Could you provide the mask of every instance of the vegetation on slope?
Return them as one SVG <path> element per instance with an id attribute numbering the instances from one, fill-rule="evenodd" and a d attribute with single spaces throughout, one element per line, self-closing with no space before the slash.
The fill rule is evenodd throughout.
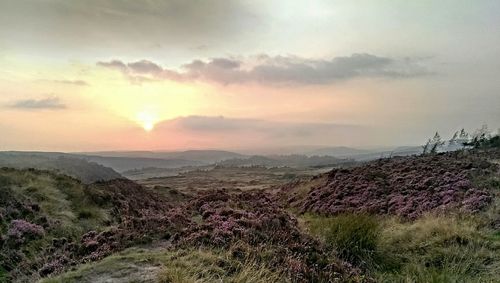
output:
<path id="1" fill-rule="evenodd" d="M 70 282 L 86 282 L 90 283 L 101 282 L 112 279 L 126 278 L 127 281 L 170 283 L 218 282 L 246 283 L 269 282 L 287 282 L 286 277 L 282 274 L 272 271 L 264 264 L 251 259 L 240 260 L 232 257 L 232 250 L 213 249 L 205 248 L 170 250 L 161 249 L 130 248 L 122 252 L 110 256 L 96 263 L 82 265 L 77 269 L 55 277 L 44 280 L 43 283 Z"/>
<path id="2" fill-rule="evenodd" d="M 70 177 L 55 174 L 47 171 L 29 170 L 19 170 L 3 168 L 0 172 L 0 188 L 2 196 L 0 200 L 0 230 L 1 234 L 0 243 L 0 261 L 2 269 L 14 277 L 21 278 L 30 270 L 42 269 L 44 263 L 49 259 L 51 248 L 78 237 L 88 230 L 98 229 L 109 220 L 109 212 L 97 206 L 90 200 L 85 186 L 78 181 Z"/>
<path id="3" fill-rule="evenodd" d="M 350 211 L 333 214 L 322 214 L 306 213 L 299 217 L 307 231 L 316 236 L 342 259 L 347 260 L 360 267 L 365 273 L 379 282 L 496 282 L 500 280 L 500 170 L 498 166 L 500 151 L 487 149 L 457 153 L 439 154 L 432 157 L 417 157 L 413 159 L 428 160 L 428 158 L 447 160 L 451 156 L 460 156 L 462 161 L 469 162 L 479 159 L 489 164 L 471 162 L 471 170 L 467 177 L 471 186 L 488 192 L 492 200 L 487 206 L 473 211 L 461 209 L 468 202 L 462 202 L 446 208 L 430 210 L 413 218 L 395 213 L 382 213 L 370 214 Z M 291 191 L 295 193 L 295 198 L 320 187 L 328 186 L 328 181 L 323 178 L 314 178 L 316 184 L 309 187 L 299 182 Z M 364 166 L 365 173 L 369 174 L 369 169 L 376 170 L 376 167 Z M 360 202 L 358 209 L 363 212 L 364 204 Z M 474 155 L 473 159 L 467 154 Z"/>
<path id="4" fill-rule="evenodd" d="M 112 169 L 93 162 L 71 156 L 67 154 L 49 153 L 23 152 L 0 152 L 0 167 L 6 167 L 22 169 L 27 168 L 33 168 L 43 170 L 52 170 L 77 178 L 85 183 L 90 183 L 98 181 L 115 179 L 123 177 L 121 175 Z"/>
<path id="5" fill-rule="evenodd" d="M 7 272 L 10 280 L 30 280 L 59 273 L 75 265 L 91 261 L 97 261 L 132 246 L 163 241 L 168 248 L 164 252 L 171 252 L 201 248 L 216 251 L 224 248 L 231 251 L 231 259 L 243 264 L 252 258 L 258 267 L 244 266 L 243 270 L 250 275 L 248 269 L 264 268 L 275 274 L 296 282 L 347 280 L 360 281 L 359 272 L 326 252 L 317 242 L 299 229 L 297 221 L 276 203 L 270 194 L 261 191 L 245 192 L 232 192 L 221 190 L 201 192 L 192 196 L 169 193 L 159 194 L 125 179 L 103 182 L 87 186 L 74 179 L 44 171 L 3 169 L 0 175 L 2 179 L 2 191 L 9 192 L 2 205 L 2 244 L 0 264 Z"/>
<path id="6" fill-rule="evenodd" d="M 362 212 L 377 214 L 391 214 L 414 219 L 429 211 L 456 209 L 472 212 L 484 209 L 492 200 L 492 194 L 490 190 L 472 182 L 474 178 L 494 175 L 498 170 L 498 165 L 485 160 L 485 156 L 491 154 L 497 154 L 497 151 L 479 154 L 466 151 L 460 151 L 433 155 L 402 157 L 377 160 L 358 167 L 343 169 L 334 169 L 323 177 L 321 183 L 315 186 L 309 187 L 300 184 L 291 184 L 282 187 L 282 193 L 287 203 L 303 212 L 309 212 L 332 215 L 343 213 Z M 304 193 L 304 187 L 309 189 Z"/>

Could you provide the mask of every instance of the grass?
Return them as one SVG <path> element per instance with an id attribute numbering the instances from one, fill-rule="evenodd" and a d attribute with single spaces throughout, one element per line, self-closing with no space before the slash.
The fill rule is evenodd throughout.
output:
<path id="1" fill-rule="evenodd" d="M 0 168 L 0 184 L 2 191 L 3 201 L 15 203 L 19 201 L 28 207 L 30 203 L 36 203 L 39 210 L 25 215 L 19 215 L 13 214 L 12 219 L 6 218 L 0 221 L 0 232 L 5 233 L 11 220 L 18 218 L 24 219 L 29 222 L 43 225 L 47 220 L 50 224 L 49 228 L 45 227 L 45 234 L 43 238 L 29 241 L 15 248 L 21 252 L 30 265 L 44 260 L 47 256 L 47 250 L 52 244 L 53 238 L 79 239 L 82 234 L 90 230 L 102 231 L 110 218 L 106 209 L 98 207 L 95 203 L 89 200 L 85 185 L 73 178 L 41 170 L 19 170 Z M 23 270 L 13 261 L 9 258 L 2 264 L 7 270 L 12 269 L 11 274 L 22 274 Z M 5 271 L 0 270 L 0 283 L 5 275 Z"/>
<path id="2" fill-rule="evenodd" d="M 500 282 L 500 236 L 484 224 L 484 215 L 476 216 L 455 214 L 441 215 L 426 215 L 412 222 L 404 221 L 395 217 L 376 217 L 360 214 L 348 214 L 331 217 L 326 217 L 308 214 L 301 219 L 309 232 L 318 237 L 327 245 L 338 252 L 339 256 L 358 265 L 379 282 Z"/>
<path id="3" fill-rule="evenodd" d="M 229 250 L 210 249 L 206 248 L 178 250 L 156 250 L 140 248 L 131 248 L 110 256 L 98 262 L 86 264 L 73 271 L 68 272 L 56 277 L 44 279 L 42 283 L 69 282 L 93 282 L 97 280 L 114 279 L 125 279 L 130 282 L 143 281 L 163 283 L 225 282 L 229 283 L 258 282 L 286 282 L 281 274 L 272 271 L 264 265 L 251 260 L 241 261 L 233 259 Z"/>
<path id="4" fill-rule="evenodd" d="M 30 198 L 40 205 L 41 212 L 51 219 L 60 223 L 56 229 L 52 229 L 51 233 L 57 237 L 70 237 L 75 236 L 92 229 L 98 230 L 109 217 L 107 211 L 99 207 L 88 199 L 88 195 L 84 186 L 79 182 L 72 178 L 43 171 L 23 170 L 17 170 L 19 171 L 1 172 L 4 179 L 9 180 L 8 185 L 18 198 Z"/>
<path id="5" fill-rule="evenodd" d="M 311 233 L 319 237 L 331 248 L 337 252 L 339 257 L 347 261 L 363 267 L 373 267 L 374 264 L 377 264 L 378 251 L 377 246 L 381 231 L 379 223 L 376 217 L 366 214 L 342 214 L 335 217 L 324 217 L 308 214 L 303 219 Z"/>
<path id="6" fill-rule="evenodd" d="M 0 266 L 0 282 L 7 282 L 7 271 L 5 270 Z"/>
<path id="7" fill-rule="evenodd" d="M 381 281 L 424 282 L 490 282 L 499 280 L 500 268 L 500 240 L 492 238 L 493 232 L 481 225 L 481 221 L 471 216 L 455 215 L 427 215 L 411 223 L 403 222 L 396 219 L 390 219 L 385 222 L 380 241 L 380 248 L 382 253 L 391 255 L 400 262 L 400 267 L 392 271 L 384 270 L 379 270 L 377 276 Z"/>

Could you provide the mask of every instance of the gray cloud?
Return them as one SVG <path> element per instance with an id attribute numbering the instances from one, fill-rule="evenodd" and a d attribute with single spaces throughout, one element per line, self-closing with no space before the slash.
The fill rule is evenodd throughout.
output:
<path id="1" fill-rule="evenodd" d="M 44 98 L 40 99 L 31 99 L 19 100 L 9 105 L 12 108 L 30 110 L 36 110 L 49 109 L 51 110 L 62 109 L 66 108 L 66 105 L 60 101 L 61 100 L 57 97 L 53 96 L 53 97 Z"/>
<path id="2" fill-rule="evenodd" d="M 422 59 L 414 59 L 408 58 L 400 59 L 384 57 L 363 53 L 342 57 L 336 57 L 332 59 L 310 59 L 293 56 L 276 56 L 260 55 L 242 60 L 231 58 L 213 58 L 206 61 L 196 60 L 181 66 L 180 71 L 163 68 L 154 62 L 143 60 L 126 64 L 118 60 L 107 62 L 97 62 L 98 65 L 118 70 L 125 74 L 134 81 L 141 77 L 159 80 L 198 80 L 211 81 L 223 84 L 231 84 L 253 82 L 271 85 L 296 84 L 300 85 L 327 84 L 357 78 L 408 78 L 432 74 L 422 63 Z"/>
<path id="3" fill-rule="evenodd" d="M 98 62 L 97 65 L 100 66 L 108 68 L 113 69 L 126 73 L 128 72 L 128 66 L 124 63 L 122 61 L 116 60 L 111 60 L 113 61 L 105 62 Z"/>
<path id="4" fill-rule="evenodd" d="M 127 0 L 97 0 L 75 1 L 47 0 L 41 1 L 1 1 L 0 22 L 3 27 L 16 27 L 16 37 L 12 36 L 11 28 L 0 28 L 0 37 L 14 43 L 21 42 L 26 37 L 39 48 L 43 46 L 62 48 L 89 48 L 94 50 L 98 45 L 105 50 L 122 51 L 126 49 L 134 50 L 153 45 L 169 46 L 170 49 L 203 44 L 219 44 L 224 40 L 233 40 L 255 32 L 259 24 L 259 9 L 244 1 L 205 0 L 201 1 L 169 0 L 149 0 L 145 1 Z M 240 31 L 249 30 L 245 34 Z"/>
<path id="5" fill-rule="evenodd" d="M 162 72 L 163 70 L 160 66 L 150 61 L 146 60 L 136 61 L 138 62 L 129 63 L 127 64 L 128 68 L 132 71 L 139 74 L 143 73 L 148 74 L 156 74 Z"/>

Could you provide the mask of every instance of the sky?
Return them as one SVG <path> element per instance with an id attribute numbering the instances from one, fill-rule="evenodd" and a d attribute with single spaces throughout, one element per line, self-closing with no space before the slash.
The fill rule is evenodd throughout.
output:
<path id="1" fill-rule="evenodd" d="M 438 130 L 445 139 L 461 128 L 471 131 L 485 124 L 495 131 L 500 127 L 500 3 L 495 0 L 467 1 L 463 0 L 421 1 L 365 0 L 355 1 L 319 0 L 303 1 L 281 0 L 228 1 L 216 0 L 143 0 L 0 0 L 0 150 L 90 151 L 95 150 L 123 150 L 248 149 L 305 146 L 342 146 L 363 147 L 421 145 Z"/>

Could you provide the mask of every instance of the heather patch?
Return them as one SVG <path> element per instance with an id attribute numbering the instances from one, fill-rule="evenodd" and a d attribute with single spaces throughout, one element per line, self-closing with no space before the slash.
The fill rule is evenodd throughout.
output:
<path id="1" fill-rule="evenodd" d="M 329 215 L 358 212 L 378 214 L 390 214 L 415 219 L 426 212 L 453 209 L 457 209 L 469 212 L 476 212 L 482 210 L 492 202 L 492 196 L 490 191 L 473 183 L 474 175 L 486 175 L 496 171 L 498 166 L 463 152 L 450 153 L 434 155 L 405 157 L 399 157 L 374 161 L 358 167 L 347 169 L 335 169 L 326 175 L 326 180 L 321 184 L 311 187 L 307 195 L 301 197 L 304 193 L 297 194 L 292 186 L 283 186 L 282 194 L 292 206 L 296 207 L 302 212 L 311 212 Z"/>
<path id="2" fill-rule="evenodd" d="M 360 280 L 359 271 L 340 261 L 330 254 L 313 238 L 306 234 L 299 228 L 297 219 L 291 215 L 279 205 L 270 194 L 260 191 L 233 193 L 223 190 L 202 193 L 189 204 L 189 210 L 200 215 L 202 219 L 201 223 L 184 230 L 179 237 L 179 245 L 187 246 L 231 247 L 233 257 L 240 258 L 253 258 L 260 262 L 264 262 L 273 270 L 284 270 L 287 277 L 296 282 L 304 282 L 346 280 Z"/>
<path id="3" fill-rule="evenodd" d="M 30 240 L 31 240 L 43 237 L 45 233 L 43 227 L 23 220 L 13 220 L 10 224 L 9 228 L 6 235 L 6 241 L 8 242 L 10 241 L 16 244 L 22 244 Z"/>

